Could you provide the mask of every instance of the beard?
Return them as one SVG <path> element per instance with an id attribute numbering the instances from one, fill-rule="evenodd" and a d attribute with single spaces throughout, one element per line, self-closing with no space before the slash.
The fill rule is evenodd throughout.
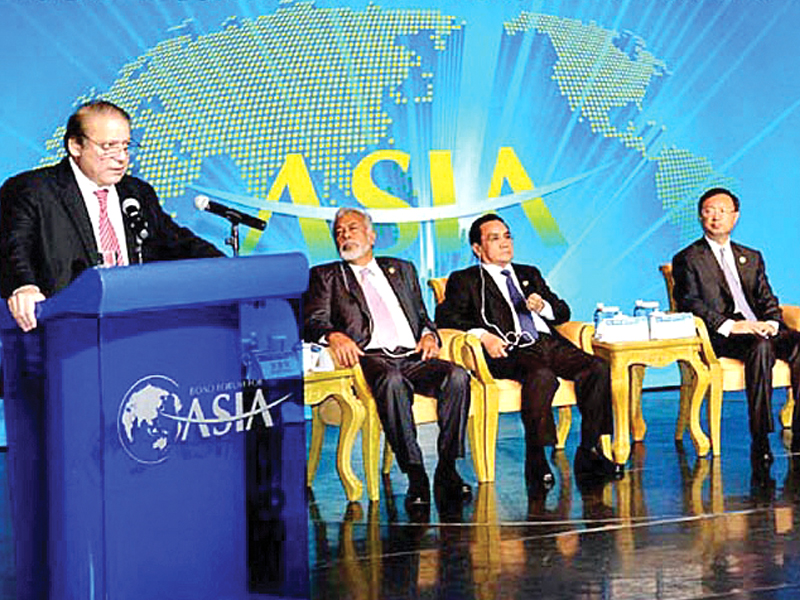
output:
<path id="1" fill-rule="evenodd" d="M 342 259 L 349 262 L 355 261 L 363 257 L 369 250 L 369 246 L 353 241 L 349 241 L 342 244 L 342 245 L 339 249 L 339 253 Z"/>

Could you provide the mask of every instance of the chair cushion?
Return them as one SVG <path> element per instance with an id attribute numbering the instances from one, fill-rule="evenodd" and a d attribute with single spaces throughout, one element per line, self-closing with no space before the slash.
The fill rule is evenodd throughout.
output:
<path id="1" fill-rule="evenodd" d="M 744 366 L 742 362 L 736 359 L 725 357 L 719 358 L 723 376 L 723 390 L 728 391 L 743 390 L 745 387 Z M 773 368 L 773 387 L 786 387 L 790 385 L 791 381 L 791 376 L 788 364 L 785 361 L 777 360 Z"/>

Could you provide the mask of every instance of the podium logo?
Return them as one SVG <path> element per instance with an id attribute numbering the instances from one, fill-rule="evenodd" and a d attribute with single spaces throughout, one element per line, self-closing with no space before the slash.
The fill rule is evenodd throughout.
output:
<path id="1" fill-rule="evenodd" d="M 188 402 L 182 400 L 180 386 L 176 381 L 164 375 L 152 375 L 139 380 L 128 389 L 120 405 L 117 422 L 119 439 L 127 454 L 134 460 L 142 464 L 157 464 L 166 460 L 172 448 L 191 439 L 207 440 L 225 436 L 231 433 L 249 431 L 255 420 L 260 419 L 267 428 L 274 426 L 270 409 L 290 398 L 288 394 L 267 405 L 262 388 L 250 388 L 251 406 L 245 411 L 244 392 L 240 384 L 238 391 L 218 393 L 211 398 L 207 393 L 202 395 L 206 402 L 205 408 L 200 396 L 195 396 Z"/>

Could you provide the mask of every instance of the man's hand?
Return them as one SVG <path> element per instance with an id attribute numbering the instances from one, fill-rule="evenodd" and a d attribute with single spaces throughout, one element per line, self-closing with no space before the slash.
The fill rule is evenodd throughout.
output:
<path id="1" fill-rule="evenodd" d="M 777 334 L 777 329 L 770 323 L 762 321 L 735 321 L 732 326 L 731 331 L 732 334 L 752 334 L 761 336 L 767 338 Z"/>
<path id="2" fill-rule="evenodd" d="M 26 332 L 30 331 L 37 326 L 37 322 L 35 314 L 35 307 L 37 303 L 46 299 L 37 286 L 33 285 L 26 285 L 19 288 L 9 297 L 7 302 L 10 312 L 21 329 Z"/>
<path id="3" fill-rule="evenodd" d="M 528 309 L 538 314 L 544 309 L 545 305 L 545 301 L 538 293 L 533 293 L 528 296 L 526 303 Z"/>
<path id="4" fill-rule="evenodd" d="M 506 349 L 507 345 L 501 338 L 491 333 L 487 332 L 481 335 L 480 340 L 484 348 L 491 358 L 503 358 L 508 356 Z"/>
<path id="5" fill-rule="evenodd" d="M 343 333 L 339 332 L 333 332 L 327 335 L 327 340 L 330 350 L 333 354 L 337 364 L 343 367 L 354 367 L 359 361 L 359 357 L 365 354 L 350 337 Z"/>
<path id="6" fill-rule="evenodd" d="M 433 333 L 425 333 L 415 347 L 415 351 L 421 352 L 421 360 L 425 361 L 431 358 L 435 358 L 439 355 L 440 349 L 438 341 L 436 337 Z"/>

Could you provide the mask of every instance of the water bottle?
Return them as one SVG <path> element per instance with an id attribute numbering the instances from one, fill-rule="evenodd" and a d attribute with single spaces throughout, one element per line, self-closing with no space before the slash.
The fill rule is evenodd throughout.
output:
<path id="1" fill-rule="evenodd" d="M 634 317 L 642 316 L 649 317 L 651 314 L 659 309 L 659 301 L 646 301 L 639 299 L 635 303 L 633 314 Z"/>

